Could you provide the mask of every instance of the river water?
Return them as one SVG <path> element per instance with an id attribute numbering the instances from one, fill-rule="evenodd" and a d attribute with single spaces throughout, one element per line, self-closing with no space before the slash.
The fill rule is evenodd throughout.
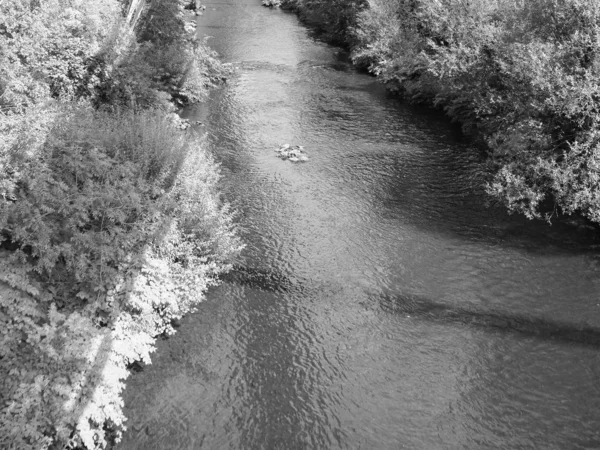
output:
<path id="1" fill-rule="evenodd" d="M 509 215 L 486 199 L 481 176 L 483 163 L 478 153 L 443 116 L 390 99 L 373 78 L 354 71 L 340 50 L 316 41 L 291 13 L 261 7 L 259 0 L 212 2 L 199 20 L 198 34 L 213 36 L 211 44 L 237 73 L 204 104 L 186 112 L 189 119 L 204 122 L 211 148 L 222 165 L 224 195 L 239 211 L 240 230 L 247 244 L 237 270 L 211 291 L 196 313 L 186 318 L 175 337 L 159 342 L 152 364 L 129 380 L 125 395 L 129 429 L 119 449 L 600 449 L 600 242 L 594 230 L 575 226 L 571 220 L 555 220 L 552 226 Z M 311 160 L 301 165 L 279 159 L 273 150 L 283 143 L 303 145 Z"/>

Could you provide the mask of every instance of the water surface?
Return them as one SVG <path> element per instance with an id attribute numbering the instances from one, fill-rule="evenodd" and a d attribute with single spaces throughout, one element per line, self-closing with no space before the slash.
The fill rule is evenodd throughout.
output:
<path id="1" fill-rule="evenodd" d="M 153 365 L 129 379 L 125 397 L 130 429 L 119 449 L 527 449 L 600 449 L 600 243 L 594 231 L 559 220 L 551 226 L 508 215 L 484 196 L 481 156 L 444 117 L 430 111 L 414 108 L 389 97 L 373 78 L 353 71 L 342 51 L 315 40 L 291 13 L 259 7 L 259 1 L 209 3 L 199 22 L 198 35 L 212 35 L 211 44 L 237 72 L 208 102 L 187 112 L 190 119 L 204 121 L 211 149 L 222 164 L 224 196 L 239 210 L 240 229 L 247 245 L 239 266 L 183 324 L 175 337 L 159 343 Z M 304 145 L 311 160 L 303 165 L 277 159 L 274 150 L 281 143 Z"/>

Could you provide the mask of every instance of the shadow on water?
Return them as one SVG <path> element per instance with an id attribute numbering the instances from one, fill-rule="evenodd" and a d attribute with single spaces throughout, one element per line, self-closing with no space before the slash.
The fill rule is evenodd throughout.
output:
<path id="1" fill-rule="evenodd" d="M 430 299 L 417 296 L 399 294 L 381 297 L 379 303 L 382 309 L 387 312 L 404 315 L 416 320 L 421 320 L 443 324 L 464 325 L 470 327 L 492 331 L 493 330 L 539 339 L 559 341 L 583 346 L 600 347 L 600 327 L 596 327 L 585 325 L 578 326 L 572 323 L 550 320 L 503 312 L 487 311 L 453 305 L 447 305 L 433 301 Z"/>
<path id="2" fill-rule="evenodd" d="M 234 265 L 233 270 L 220 276 L 223 282 L 234 283 L 269 292 L 287 292 L 295 287 L 291 280 L 284 274 L 271 269 L 266 269 L 246 267 L 239 265 Z"/>
<path id="3" fill-rule="evenodd" d="M 418 295 L 396 294 L 379 297 L 379 304 L 382 310 L 390 313 L 404 315 L 412 319 L 444 324 L 462 325 L 490 331 L 494 330 L 533 338 L 560 341 L 585 346 L 600 347 L 600 327 L 576 324 L 504 312 L 488 311 L 456 305 L 443 304 Z M 303 288 L 283 274 L 271 269 L 251 268 L 238 265 L 230 272 L 222 276 L 222 281 L 240 285 L 268 292 L 287 292 Z"/>

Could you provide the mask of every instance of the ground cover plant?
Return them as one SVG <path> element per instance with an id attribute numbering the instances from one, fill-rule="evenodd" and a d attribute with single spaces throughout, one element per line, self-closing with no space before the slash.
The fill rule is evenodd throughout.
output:
<path id="1" fill-rule="evenodd" d="M 233 227 L 231 211 L 218 197 L 218 167 L 207 153 L 202 140 L 190 130 L 182 131 L 173 106 L 198 100 L 224 75 L 213 53 L 189 34 L 182 4 L 176 0 L 138 2 L 140 14 L 132 14 L 128 3 L 106 0 L 91 3 L 78 0 L 18 1 L 0 4 L 0 240 L 0 447 L 24 449 L 65 448 L 101 448 L 118 439 L 125 425 L 121 395 L 131 364 L 148 361 L 157 335 L 173 333 L 172 322 L 193 309 L 241 247 Z M 148 17 L 160 17 L 160 29 Z"/>

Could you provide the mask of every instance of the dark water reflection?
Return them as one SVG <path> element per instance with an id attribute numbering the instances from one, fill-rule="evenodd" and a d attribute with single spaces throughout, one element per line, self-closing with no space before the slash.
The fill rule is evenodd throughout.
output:
<path id="1" fill-rule="evenodd" d="M 593 230 L 575 228 L 563 220 L 551 226 L 507 215 L 501 208 L 485 207 L 479 156 L 443 117 L 390 100 L 372 78 L 354 72 L 337 50 L 313 40 L 292 14 L 259 7 L 259 1 L 208 3 L 198 33 L 214 36 L 212 45 L 238 69 L 237 75 L 212 96 L 208 105 L 187 112 L 192 119 L 204 121 L 212 149 L 223 166 L 225 196 L 240 210 L 240 225 L 248 245 L 240 269 L 214 290 L 196 314 L 187 318 L 175 338 L 160 343 L 153 365 L 127 382 L 126 401 L 130 428 L 120 449 L 292 449 L 315 448 L 389 449 L 512 448 L 577 449 L 600 448 L 600 297 L 600 244 Z M 299 166 L 277 159 L 273 149 L 285 142 L 304 145 L 312 161 Z"/>

